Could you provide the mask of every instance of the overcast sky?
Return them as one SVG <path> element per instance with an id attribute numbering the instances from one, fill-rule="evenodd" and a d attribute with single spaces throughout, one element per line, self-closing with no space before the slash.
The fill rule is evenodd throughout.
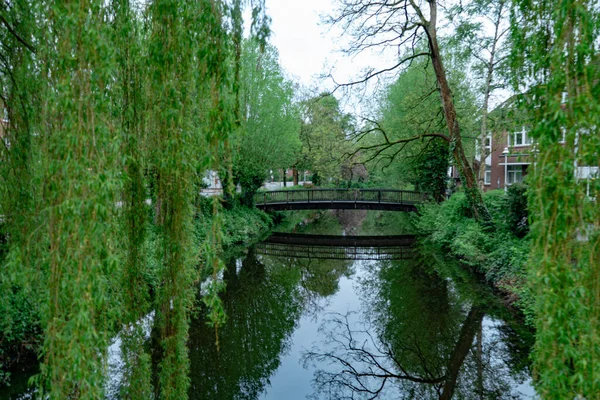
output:
<path id="1" fill-rule="evenodd" d="M 381 69 L 393 65 L 398 60 L 390 49 L 385 55 L 376 52 L 350 57 L 338 51 L 349 41 L 349 37 L 340 37 L 340 29 L 322 25 L 320 15 L 329 14 L 333 11 L 336 0 L 305 0 L 301 1 L 281 0 L 266 0 L 267 12 L 272 20 L 270 41 L 279 51 L 281 64 L 294 80 L 300 82 L 302 86 L 318 91 L 331 90 L 334 86 L 331 80 L 318 80 L 319 75 L 331 73 L 339 83 L 351 81 L 359 77 L 364 69 L 370 67 Z M 366 94 L 357 89 L 353 89 L 354 98 L 344 97 L 343 105 L 346 112 L 369 114 L 371 105 L 376 104 L 372 99 L 373 85 Z M 506 91 L 496 91 L 491 100 L 492 107 L 504 100 L 510 94 Z M 363 100 L 363 105 L 356 105 L 357 99 Z M 336 93 L 336 97 L 341 98 L 341 93 Z"/>
<path id="2" fill-rule="evenodd" d="M 339 83 L 347 82 L 359 76 L 362 70 L 368 67 L 384 67 L 390 65 L 394 60 L 394 55 L 364 54 L 352 57 L 342 54 L 338 51 L 347 43 L 348 38 L 340 38 L 340 30 L 321 25 L 319 15 L 331 13 L 335 0 L 306 0 L 300 1 L 278 0 L 266 0 L 267 12 L 272 20 L 271 28 L 272 32 L 270 41 L 279 51 L 281 64 L 288 73 L 305 87 L 318 90 L 331 90 L 334 83 L 330 80 L 325 81 L 317 79 L 319 75 L 331 73 Z"/>

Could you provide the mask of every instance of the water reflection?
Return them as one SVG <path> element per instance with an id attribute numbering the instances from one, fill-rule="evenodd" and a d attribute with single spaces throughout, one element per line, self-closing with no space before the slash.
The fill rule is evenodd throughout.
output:
<path id="1" fill-rule="evenodd" d="M 224 277 L 227 287 L 222 297 L 228 321 L 219 331 L 220 350 L 215 345 L 215 331 L 205 324 L 202 314 L 192 325 L 190 332 L 191 382 L 190 399 L 242 399 L 273 398 L 300 399 L 311 393 L 313 398 L 450 399 L 507 399 L 528 398 L 520 392 L 530 375 L 527 359 L 532 338 L 515 315 L 504 307 L 487 287 L 456 265 L 421 248 L 413 258 L 366 262 L 349 259 L 323 259 L 268 254 L 260 245 L 249 250 L 243 258 L 229 259 Z M 313 382 L 298 383 L 307 372 L 313 376 Z"/>
<path id="2" fill-rule="evenodd" d="M 258 259 L 254 252 L 250 251 L 238 266 L 235 259 L 229 261 L 225 275 L 226 289 L 222 296 L 225 311 L 227 315 L 226 325 L 219 331 L 220 348 L 218 350 L 215 343 L 215 331 L 206 324 L 203 316 L 192 324 L 189 343 L 191 367 L 191 380 L 190 399 L 256 399 L 268 384 L 270 375 L 279 367 L 279 355 L 289 347 L 289 339 L 301 311 L 301 303 L 297 284 L 300 278 L 299 270 L 284 268 L 273 268 Z"/>
<path id="3" fill-rule="evenodd" d="M 255 251 L 259 254 L 263 255 L 297 259 L 304 258 L 323 260 L 378 260 L 411 259 L 415 257 L 414 248 L 415 238 L 411 235 L 379 236 L 353 236 L 297 234 L 293 233 L 275 233 L 264 241 L 255 245 Z"/>
<path id="4" fill-rule="evenodd" d="M 434 258 L 427 260 L 421 256 L 413 259 L 382 262 L 377 270 L 369 273 L 361 281 L 359 292 L 363 300 L 361 313 L 331 314 L 322 325 L 323 337 L 318 345 L 304 354 L 304 365 L 316 367 L 313 397 L 333 399 L 349 398 L 356 399 L 392 398 L 421 399 L 516 399 L 526 397 L 518 390 L 520 383 L 528 379 L 529 372 L 520 358 L 528 354 L 511 353 L 511 347 L 505 344 L 505 337 L 514 335 L 510 313 L 503 308 L 485 286 L 473 281 L 450 280 L 437 272 Z M 510 322 L 499 322 L 501 317 Z"/>
<path id="5" fill-rule="evenodd" d="M 280 259 L 259 256 L 251 248 L 243 260 L 229 259 L 224 277 L 226 288 L 221 296 L 228 321 L 218 332 L 220 346 L 216 346 L 215 331 L 206 324 L 204 315 L 192 323 L 189 343 L 191 367 L 191 378 L 190 399 L 256 399 L 268 386 L 270 377 L 280 365 L 280 357 L 290 349 L 290 337 L 303 311 L 319 297 L 329 296 L 337 292 L 337 282 L 342 274 L 349 274 L 350 263 L 331 260 L 316 264 L 310 260 Z"/>
<path id="6" fill-rule="evenodd" d="M 228 322 L 218 331 L 220 346 L 215 345 L 215 331 L 207 325 L 205 315 L 201 311 L 192 323 L 189 336 L 191 399 L 304 399 L 308 396 L 329 399 L 347 398 L 358 399 L 513 399 L 528 398 L 521 391 L 533 392 L 527 382 L 530 376 L 528 359 L 533 337 L 514 313 L 502 305 L 488 287 L 458 265 L 431 250 L 411 246 L 414 240 L 401 237 L 310 236 L 285 234 L 272 236 L 266 244 L 279 246 L 277 252 L 266 251 L 265 243 L 260 244 L 226 260 L 227 269 L 223 277 L 227 289 L 221 295 Z M 0 398 L 28 398 L 34 395 L 21 388 L 12 393 L 0 391 Z M 329 223 L 319 233 L 340 233 L 342 226 Z M 383 222 L 371 217 L 373 231 L 378 231 Z M 323 258 L 325 253 L 337 255 Z M 349 230 L 348 221 L 342 228 Z"/>

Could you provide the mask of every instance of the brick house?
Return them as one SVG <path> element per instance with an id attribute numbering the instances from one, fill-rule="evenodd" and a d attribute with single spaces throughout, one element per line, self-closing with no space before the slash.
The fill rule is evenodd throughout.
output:
<path id="1" fill-rule="evenodd" d="M 489 134 L 485 143 L 485 148 L 487 156 L 485 161 L 486 165 L 482 188 L 485 191 L 496 189 L 502 189 L 514 183 L 522 182 L 527 173 L 532 161 L 533 144 L 525 127 L 511 131 L 505 130 L 498 134 Z M 476 159 L 480 158 L 479 150 L 477 152 Z"/>
<path id="2" fill-rule="evenodd" d="M 496 121 L 496 129 L 489 133 L 485 141 L 485 175 L 479 178 L 480 187 L 485 191 L 497 189 L 505 189 L 514 183 L 523 182 L 534 162 L 533 152 L 535 151 L 535 145 L 528 133 L 528 125 L 532 121 L 512 106 L 518 96 L 513 96 L 489 114 L 490 118 Z M 586 185 L 589 194 L 590 183 L 600 178 L 600 165 L 575 165 L 575 173 L 576 179 Z M 473 165 L 476 175 L 479 175 L 479 161 L 481 157 L 481 150 L 476 146 Z M 460 180 L 456 168 L 452 167 L 448 174 L 458 185 Z M 567 101 L 565 92 L 563 96 L 563 104 Z"/>
<path id="3" fill-rule="evenodd" d="M 488 154 L 485 160 L 486 167 L 484 176 L 478 179 L 481 188 L 485 191 L 497 189 L 502 189 L 514 183 L 522 182 L 529 170 L 532 160 L 533 143 L 528 135 L 526 127 L 522 127 L 513 131 L 503 130 L 494 134 L 490 133 L 487 137 L 485 143 L 485 154 Z M 476 176 L 478 175 L 479 167 L 479 161 L 481 157 L 480 149 L 476 146 L 473 165 Z M 449 171 L 449 177 L 458 185 L 460 185 L 460 180 L 458 172 L 453 165 Z"/>

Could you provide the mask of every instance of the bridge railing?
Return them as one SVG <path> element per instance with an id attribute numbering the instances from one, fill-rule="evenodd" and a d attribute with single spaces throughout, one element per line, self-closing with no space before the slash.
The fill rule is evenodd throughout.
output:
<path id="1" fill-rule="evenodd" d="M 280 190 L 260 192 L 255 195 L 254 200 L 256 205 L 275 203 L 296 203 L 300 202 L 304 203 L 317 202 L 360 202 L 414 204 L 422 202 L 428 199 L 429 194 L 421 192 L 390 189 L 300 189 L 296 190 Z"/>
<path id="2" fill-rule="evenodd" d="M 291 258 L 337 259 L 338 260 L 392 260 L 413 259 L 416 255 L 416 250 L 411 246 L 362 247 L 358 246 L 352 247 L 337 247 L 310 245 L 294 245 L 274 243 L 267 243 L 263 242 L 255 245 L 256 254 L 271 256 Z"/>

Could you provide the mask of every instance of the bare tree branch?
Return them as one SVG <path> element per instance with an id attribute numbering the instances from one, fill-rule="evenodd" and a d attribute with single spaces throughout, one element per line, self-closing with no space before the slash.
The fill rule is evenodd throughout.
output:
<path id="1" fill-rule="evenodd" d="M 331 74 L 330 77 L 334 82 L 336 86 L 331 93 L 334 93 L 338 88 L 352 86 L 366 82 L 374 77 L 378 76 L 387 72 L 390 72 L 395 70 L 407 62 L 418 57 L 431 55 L 427 52 L 420 52 L 406 57 L 392 67 L 386 68 L 373 72 L 369 72 L 366 76 L 359 80 L 347 83 L 337 83 Z"/>

